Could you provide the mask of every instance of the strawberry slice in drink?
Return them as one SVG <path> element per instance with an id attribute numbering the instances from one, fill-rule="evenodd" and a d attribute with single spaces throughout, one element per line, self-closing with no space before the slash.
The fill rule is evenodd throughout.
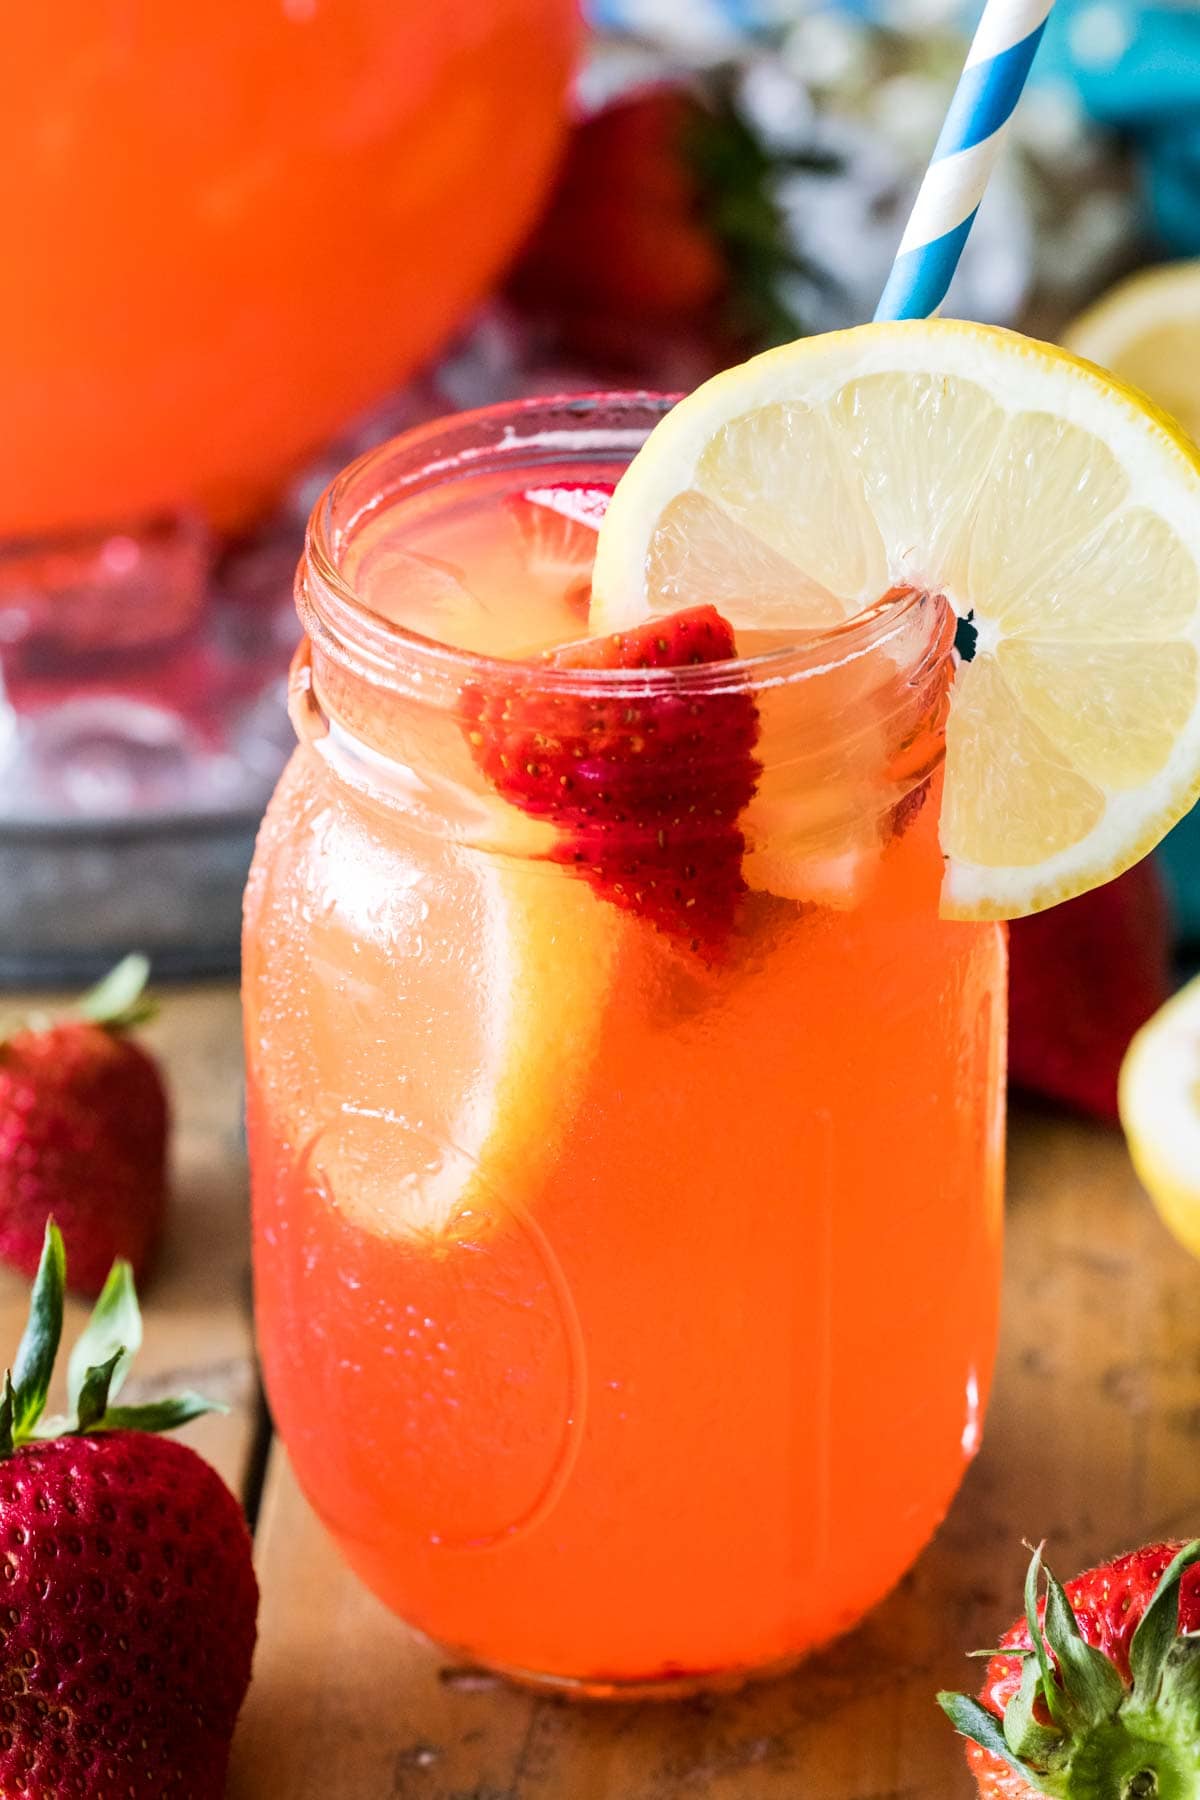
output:
<path id="1" fill-rule="evenodd" d="M 531 487 L 509 498 L 507 505 L 525 537 L 531 560 L 536 563 L 539 557 L 571 564 L 584 559 L 589 565 L 595 553 L 595 538 L 615 490 L 614 483 L 608 482 L 560 481 L 550 485 Z"/>
<path id="2" fill-rule="evenodd" d="M 744 883 L 742 865 L 745 842 L 738 820 L 757 784 L 758 713 L 748 693 L 665 682 L 660 672 L 720 662 L 737 654 L 732 629 L 712 606 L 698 606 L 626 631 L 562 646 L 542 656 L 549 670 L 629 671 L 630 679 L 573 691 L 521 675 L 501 687 L 472 687 L 464 693 L 465 726 L 477 766 L 498 791 L 526 814 L 555 824 L 560 836 L 552 858 L 573 868 L 606 900 L 636 914 L 710 961 L 719 956 L 732 929 Z"/>
<path id="3" fill-rule="evenodd" d="M 525 565 L 532 575 L 561 583 L 568 608 L 582 620 L 586 620 L 591 600 L 591 569 L 595 552 L 596 536 L 614 490 L 613 483 L 570 481 L 526 489 L 509 497 L 505 504 L 521 535 Z"/>

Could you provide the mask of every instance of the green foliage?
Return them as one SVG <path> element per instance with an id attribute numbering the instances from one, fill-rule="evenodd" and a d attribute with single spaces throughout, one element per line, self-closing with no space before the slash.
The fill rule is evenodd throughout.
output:
<path id="1" fill-rule="evenodd" d="M 798 171 L 833 176 L 842 171 L 841 159 L 815 149 L 784 153 L 765 146 L 739 113 L 735 100 L 734 69 L 714 72 L 709 105 L 697 110 L 684 135 L 683 154 L 699 185 L 705 221 L 718 241 L 731 274 L 730 323 L 735 333 L 760 349 L 792 340 L 810 329 L 784 295 L 786 276 L 799 275 L 818 287 L 830 288 L 828 273 L 796 249 L 776 194 L 781 178 Z"/>
<path id="2" fill-rule="evenodd" d="M 47 1226 L 43 1252 L 31 1294 L 29 1318 L 0 1402 L 0 1457 L 11 1456 L 28 1443 L 60 1437 L 117 1430 L 169 1431 L 207 1412 L 225 1409 L 190 1392 L 133 1406 L 114 1405 L 142 1339 L 142 1325 L 131 1268 L 123 1260 L 115 1263 L 84 1329 L 71 1352 L 68 1367 L 68 1413 L 61 1418 L 44 1416 L 63 1325 L 65 1281 L 65 1254 L 61 1234 L 52 1220 Z"/>

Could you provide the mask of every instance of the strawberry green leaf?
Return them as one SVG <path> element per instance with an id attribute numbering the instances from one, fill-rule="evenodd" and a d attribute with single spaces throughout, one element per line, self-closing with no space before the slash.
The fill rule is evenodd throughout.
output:
<path id="1" fill-rule="evenodd" d="M 13 1425 L 15 1406 L 15 1394 L 10 1370 L 5 1370 L 3 1398 L 0 1402 L 0 1457 L 8 1457 L 14 1448 Z"/>
<path id="2" fill-rule="evenodd" d="M 1164 1663 L 1161 1686 L 1155 1711 L 1158 1716 L 1176 1718 L 1183 1722 L 1185 1741 L 1191 1744 L 1200 1770 L 1200 1634 L 1179 1636 L 1173 1642 Z"/>
<path id="3" fill-rule="evenodd" d="M 1060 1695 L 1066 1702 L 1066 1711 L 1072 1725 L 1094 1727 L 1114 1717 L 1125 1699 L 1126 1689 L 1120 1674 L 1108 1657 L 1082 1638 L 1073 1609 L 1065 1591 L 1050 1570 L 1045 1568 L 1047 1595 L 1045 1617 L 1045 1636 L 1058 1664 L 1061 1682 Z"/>
<path id="4" fill-rule="evenodd" d="M 99 1428 L 105 1430 L 131 1429 L 152 1432 L 166 1432 L 208 1413 L 226 1413 L 230 1409 L 222 1403 L 211 1401 L 189 1390 L 180 1395 L 139 1405 L 109 1408 L 100 1421 Z"/>
<path id="5" fill-rule="evenodd" d="M 117 1366 L 126 1355 L 124 1348 L 118 1348 L 107 1361 L 88 1369 L 82 1383 L 75 1409 L 75 1431 L 80 1434 L 86 1433 L 101 1422 L 107 1412 L 109 1393 Z"/>
<path id="6" fill-rule="evenodd" d="M 62 1331 L 65 1281 L 65 1253 L 61 1234 L 52 1220 L 47 1222 L 42 1252 L 31 1295 L 28 1319 L 8 1381 L 12 1392 L 8 1448 L 32 1432 L 44 1410 Z"/>
<path id="7" fill-rule="evenodd" d="M 1024 1588 L 1024 1605 L 1027 1626 L 1040 1674 L 1041 1692 L 1052 1721 L 1061 1726 L 1064 1722 L 1062 1701 L 1053 1665 L 1050 1658 L 1038 1612 L 1039 1585 L 1043 1569 L 1044 1542 L 1034 1549 L 1026 1576 Z"/>
<path id="8" fill-rule="evenodd" d="M 72 1350 L 68 1365 L 68 1405 L 72 1414 L 77 1414 L 80 1396 L 90 1370 L 111 1360 L 115 1351 L 123 1350 L 128 1353 L 112 1379 L 109 1398 L 115 1398 L 124 1383 L 133 1359 L 142 1344 L 142 1324 L 131 1265 L 120 1258 L 114 1263 L 86 1326 Z"/>
<path id="9" fill-rule="evenodd" d="M 1036 1792 L 1049 1793 L 1054 1791 L 1045 1785 L 1037 1773 L 1021 1762 L 1008 1746 L 998 1718 L 975 1699 L 964 1694 L 944 1691 L 937 1695 L 938 1703 L 960 1735 L 974 1742 L 1001 1760 Z"/>
<path id="10" fill-rule="evenodd" d="M 100 982 L 82 997 L 75 1010 L 81 1018 L 116 1031 L 130 1028 L 152 1017 L 156 1009 L 154 1003 L 146 997 L 145 990 L 150 971 L 149 961 L 144 955 L 131 954 L 118 963 Z"/>
<path id="11" fill-rule="evenodd" d="M 0 1402 L 0 1458 L 27 1440 L 49 1441 L 61 1436 L 113 1430 L 169 1431 L 209 1412 L 226 1412 L 228 1408 L 192 1392 L 125 1407 L 112 1404 L 125 1382 L 133 1357 L 142 1343 L 142 1322 L 130 1264 L 118 1259 L 71 1354 L 68 1367 L 68 1416 L 42 1417 L 51 1370 L 61 1334 L 65 1264 L 61 1237 L 52 1224 L 49 1228 L 27 1329 L 18 1356 L 18 1370 L 25 1370 L 26 1388 L 17 1387 L 8 1375 Z M 24 1394 L 29 1393 L 27 1422 L 17 1429 Z"/>
<path id="12" fill-rule="evenodd" d="M 1037 1660 L 1032 1654 L 1024 1664 L 1020 1687 L 1005 1709 L 1003 1720 L 1003 1736 L 1012 1754 L 1023 1763 L 1027 1762 L 1040 1766 L 1045 1764 L 1064 1743 L 1063 1733 L 1056 1726 L 1046 1726 L 1037 1719 L 1035 1709 L 1037 1700 L 1042 1696 L 1043 1680 Z"/>
<path id="13" fill-rule="evenodd" d="M 1179 1552 L 1164 1571 L 1130 1643 L 1130 1669 L 1138 1707 L 1149 1709 L 1155 1705 L 1162 1685 L 1164 1671 L 1169 1652 L 1179 1636 L 1179 1607 L 1181 1582 L 1184 1571 L 1200 1560 L 1200 1540 L 1193 1540 Z"/>

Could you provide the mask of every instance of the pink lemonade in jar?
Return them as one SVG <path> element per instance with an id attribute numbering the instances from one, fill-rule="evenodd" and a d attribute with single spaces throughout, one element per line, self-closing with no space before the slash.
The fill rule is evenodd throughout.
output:
<path id="1" fill-rule="evenodd" d="M 272 1407 L 304 1490 L 357 1572 L 419 1630 L 486 1665 L 586 1692 L 677 1691 L 787 1662 L 853 1623 L 893 1585 L 934 1531 L 977 1445 L 994 1354 L 1000 1269 L 1005 945 L 1002 926 L 939 919 L 938 799 L 953 621 L 938 598 L 897 591 L 864 617 L 807 639 L 740 633 L 732 660 L 624 672 L 564 649 L 587 639 L 590 556 L 608 491 L 664 404 L 643 399 L 503 408 L 426 427 L 354 464 L 317 506 L 299 591 L 308 638 L 293 684 L 300 745 L 265 821 L 248 896 L 245 955 L 259 1331 Z M 598 796 L 606 838 L 577 805 L 569 831 L 544 796 L 571 781 L 599 731 L 618 790 Z M 702 815 L 676 864 L 646 794 L 651 789 Z M 706 807 L 742 770 L 748 805 Z M 640 757 L 648 786 L 621 786 Z"/>

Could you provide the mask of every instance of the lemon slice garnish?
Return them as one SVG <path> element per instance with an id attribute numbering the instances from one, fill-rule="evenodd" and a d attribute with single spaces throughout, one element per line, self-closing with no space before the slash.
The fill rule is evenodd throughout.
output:
<path id="1" fill-rule="evenodd" d="M 941 840 L 946 862 L 942 911 L 963 918 L 1019 917 L 1101 884 L 1144 855 L 1200 794 L 1200 451 L 1143 397 L 1065 351 L 994 328 L 938 320 L 864 326 L 784 346 L 714 378 L 678 405 L 656 428 L 619 483 L 598 538 L 591 620 L 595 631 L 628 629 L 652 615 L 712 600 L 740 632 L 827 631 L 899 587 L 939 594 L 975 629 L 975 655 L 957 671 L 948 724 Z M 754 843 L 757 805 L 780 810 L 769 776 L 746 819 Z"/>

